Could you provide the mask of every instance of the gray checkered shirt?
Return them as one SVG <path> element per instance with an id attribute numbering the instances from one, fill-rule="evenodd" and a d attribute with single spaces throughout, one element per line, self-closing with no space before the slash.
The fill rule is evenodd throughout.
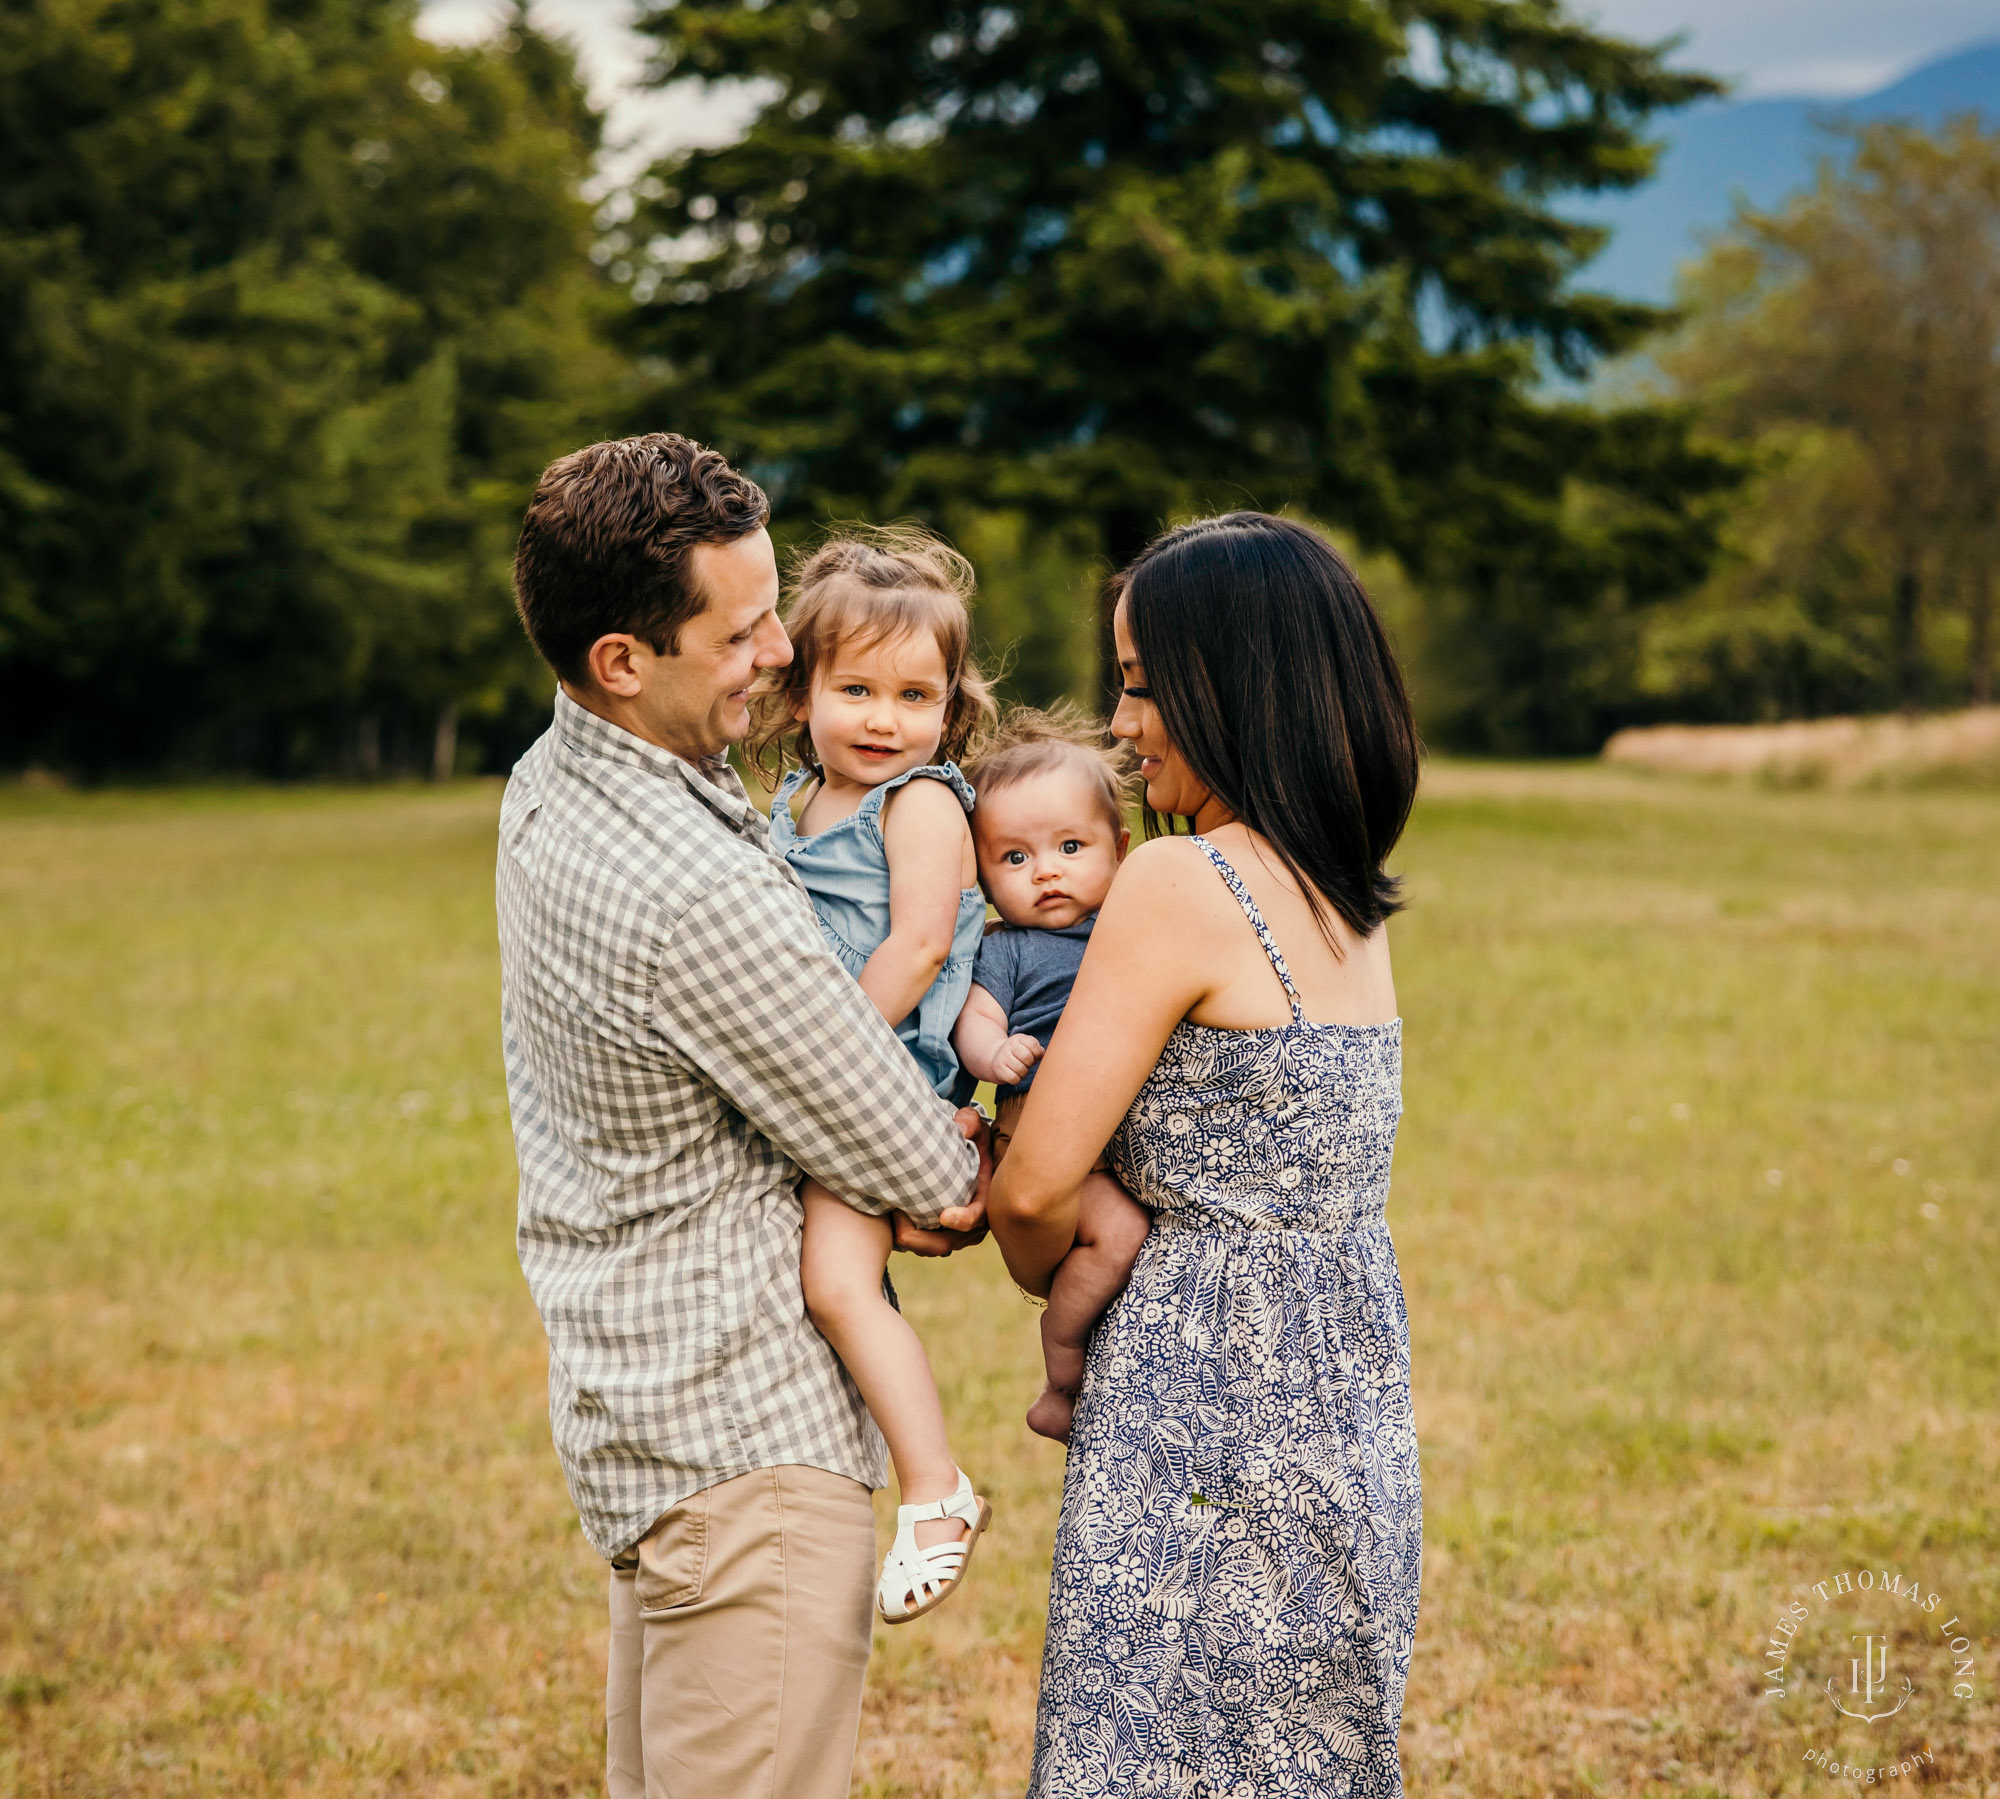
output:
<path id="1" fill-rule="evenodd" d="M 691 765 L 557 695 L 554 725 L 515 766 L 502 803 L 497 877 L 504 1052 L 520 1175 L 517 1251 L 550 1341 L 550 1407 L 554 1439 L 587 1539 L 606 1558 L 621 1555 L 673 1504 L 726 1478 L 777 1464 L 810 1464 L 880 1487 L 886 1474 L 882 1442 L 845 1370 L 805 1316 L 799 1274 L 801 1168 L 870 1212 L 902 1211 L 924 1224 L 971 1196 L 977 1155 L 878 1012 L 826 949 L 805 890 L 767 846 L 768 828 L 725 761 Z"/>

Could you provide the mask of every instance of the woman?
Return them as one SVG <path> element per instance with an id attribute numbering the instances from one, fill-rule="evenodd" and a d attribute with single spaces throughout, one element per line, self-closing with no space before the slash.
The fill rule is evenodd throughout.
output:
<path id="1" fill-rule="evenodd" d="M 1126 1291 L 1096 1329 L 1075 1419 L 1055 1553 L 1031 1795 L 1043 1799 L 1104 1795 L 1400 1795 L 1397 1733 L 1417 1610 L 1421 1517 L 1403 1294 L 1383 1213 L 1400 1104 L 1400 1036 L 1384 922 L 1400 903 L 1383 863 L 1405 824 L 1416 791 L 1418 744 L 1402 680 L 1379 623 L 1355 576 L 1320 537 L 1289 520 L 1238 512 L 1168 532 L 1125 572 L 1113 622 L 1124 687 L 1112 729 L 1137 749 L 1149 813 L 1190 820 L 1195 836 L 1160 836 L 1132 854 L 1117 878 L 991 1197 L 991 1223 L 1016 1281 L 1040 1294 L 1072 1239 L 1079 1190 L 1108 1138 L 1118 1179 L 1157 1214 Z"/>

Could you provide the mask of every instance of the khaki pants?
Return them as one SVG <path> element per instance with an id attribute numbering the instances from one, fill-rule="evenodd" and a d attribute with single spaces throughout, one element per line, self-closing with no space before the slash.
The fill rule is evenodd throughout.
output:
<path id="1" fill-rule="evenodd" d="M 636 1566 L 612 1567 L 607 1695 L 607 1799 L 843 1799 L 849 1790 L 872 1627 L 875 1528 L 869 1492 L 852 1478 L 789 1464 L 729 1479 L 669 1509 L 636 1548 Z"/>

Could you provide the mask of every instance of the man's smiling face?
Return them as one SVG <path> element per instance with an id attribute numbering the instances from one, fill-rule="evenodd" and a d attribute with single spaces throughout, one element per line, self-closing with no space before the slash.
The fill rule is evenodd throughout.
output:
<path id="1" fill-rule="evenodd" d="M 729 541 L 698 544 L 689 552 L 687 579 L 706 604 L 680 628 L 677 650 L 660 651 L 634 633 L 616 632 L 599 639 L 591 649 L 592 685 L 571 688 L 573 698 L 638 736 L 693 762 L 712 758 L 747 736 L 750 726 L 747 702 L 751 685 L 760 670 L 788 666 L 794 653 L 777 615 L 779 581 L 771 540 L 762 528 Z"/>
<path id="2" fill-rule="evenodd" d="M 792 659 L 791 646 L 778 619 L 779 580 L 771 540 L 762 528 L 730 542 L 696 545 L 689 554 L 688 578 L 708 603 L 682 630 L 675 674 L 677 721 L 690 740 L 707 744 L 704 754 L 715 755 L 746 737 L 750 728 L 747 698 L 758 671 L 787 666 Z"/>

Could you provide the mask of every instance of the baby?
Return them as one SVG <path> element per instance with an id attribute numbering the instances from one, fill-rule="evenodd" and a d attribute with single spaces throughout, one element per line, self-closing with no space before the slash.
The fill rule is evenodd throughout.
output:
<path id="1" fill-rule="evenodd" d="M 994 712 L 970 650 L 970 566 L 945 545 L 912 529 L 832 540 L 803 563 L 786 620 L 795 658 L 757 693 L 751 748 L 760 765 L 796 761 L 772 800 L 771 839 L 810 895 L 827 946 L 868 995 L 940 1096 L 962 1104 L 974 1084 L 952 1052 L 951 1031 L 969 988 L 987 914 L 967 818 L 975 795 L 952 761 Z M 803 1183 L 802 1283 L 808 1315 L 842 1360 L 888 1444 L 901 1490 L 897 1532 L 877 1586 L 877 1610 L 891 1624 L 921 1616 L 954 1591 L 991 1510 L 953 1460 L 938 1392 L 924 1349 L 884 1284 L 891 1224 L 808 1180 Z"/>
<path id="2" fill-rule="evenodd" d="M 995 1157 L 1004 1156 L 1036 1071 L 1074 984 L 1095 918 L 1130 841 L 1123 810 L 1125 781 L 1099 730 L 1076 716 L 1019 709 L 988 742 L 968 772 L 978 797 L 972 823 L 979 875 L 1002 923 L 984 937 L 952 1042 L 965 1069 L 996 1086 Z M 1085 1184 L 1074 1247 L 1057 1268 L 1041 1328 L 1047 1383 L 1027 1415 L 1031 1430 L 1067 1442 L 1090 1330 L 1124 1287 L 1151 1221 L 1145 1208 L 1100 1182 Z"/>

